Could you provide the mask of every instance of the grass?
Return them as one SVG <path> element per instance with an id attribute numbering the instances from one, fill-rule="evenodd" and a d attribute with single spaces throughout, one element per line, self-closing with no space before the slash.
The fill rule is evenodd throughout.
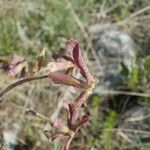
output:
<path id="1" fill-rule="evenodd" d="M 83 40 L 83 36 L 71 15 L 70 10 L 67 5 L 65 0 L 60 1 L 58 0 L 45 0 L 31 1 L 27 0 L 24 2 L 16 1 L 20 4 L 18 4 L 21 8 L 16 7 L 11 3 L 12 7 L 0 18 L 1 21 L 0 26 L 1 39 L 0 46 L 0 55 L 6 54 L 10 54 L 14 52 L 27 55 L 32 55 L 37 54 L 38 48 L 42 45 L 46 46 L 52 50 L 59 50 L 63 45 L 60 44 L 66 39 L 74 38 L 79 40 L 79 41 Z M 87 0 L 89 1 L 84 0 L 82 1 L 78 0 L 76 1 L 72 1 L 75 10 L 78 14 L 81 20 L 85 23 L 89 18 L 88 14 L 93 8 L 95 3 L 94 0 Z M 20 23 L 20 33 L 19 33 L 17 24 Z M 25 9 L 30 6 L 31 8 Z"/>

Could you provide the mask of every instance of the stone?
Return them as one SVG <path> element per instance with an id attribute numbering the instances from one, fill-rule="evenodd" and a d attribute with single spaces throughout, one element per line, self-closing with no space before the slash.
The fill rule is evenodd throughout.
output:
<path id="1" fill-rule="evenodd" d="M 122 31 L 111 29 L 104 29 L 98 32 L 92 33 L 93 37 L 93 45 L 95 50 L 99 57 L 103 68 L 104 74 L 103 78 L 106 85 L 111 87 L 112 85 L 113 87 L 118 85 L 122 83 L 123 77 L 121 73 L 122 66 L 125 66 L 129 72 L 129 73 L 132 72 L 132 69 L 135 64 L 134 62 L 136 61 L 136 46 L 134 42 L 129 35 L 125 33 Z"/>

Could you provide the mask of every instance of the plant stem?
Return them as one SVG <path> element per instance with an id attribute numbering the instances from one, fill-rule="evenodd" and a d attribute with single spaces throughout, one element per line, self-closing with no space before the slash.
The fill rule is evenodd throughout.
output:
<path id="1" fill-rule="evenodd" d="M 50 77 L 48 75 L 44 75 L 42 76 L 32 77 L 28 77 L 20 80 L 10 85 L 0 92 L 0 102 L 2 102 L 2 97 L 6 94 L 11 90 L 18 86 L 31 81 L 36 80 L 44 79 Z"/>

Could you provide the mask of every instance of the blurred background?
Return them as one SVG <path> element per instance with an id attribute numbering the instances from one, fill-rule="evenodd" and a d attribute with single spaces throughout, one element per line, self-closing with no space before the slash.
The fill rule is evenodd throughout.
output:
<path id="1" fill-rule="evenodd" d="M 82 128 L 73 141 L 70 150 L 150 150 L 150 24 L 150 0 L 31 0 L 0 0 L 0 91 L 4 88 L 24 76 L 24 72 L 29 72 L 40 53 L 41 47 L 46 47 L 46 63 L 52 61 L 52 53 L 65 49 L 65 42 L 69 39 L 75 39 L 79 41 L 81 49 L 87 64 L 90 70 L 97 79 L 97 84 L 93 94 L 88 101 L 88 112 L 92 117 L 91 122 Z M 63 85 L 59 86 L 54 85 L 46 80 L 41 80 L 25 84 L 13 90 L 6 95 L 3 103 L 0 103 L 0 149 L 5 150 L 59 150 L 60 148 L 58 141 L 52 143 L 47 140 L 43 133 L 44 128 L 50 130 L 50 125 L 45 121 L 31 115 L 26 115 L 24 109 L 29 108 L 49 118 L 56 116 L 63 119 L 66 116 L 62 109 L 57 112 L 58 108 L 58 104 L 61 99 L 73 100 L 74 96 L 68 92 L 68 87 Z M 15 65 L 16 69 L 15 73 L 9 70 L 13 63 L 14 58 L 21 60 Z"/>

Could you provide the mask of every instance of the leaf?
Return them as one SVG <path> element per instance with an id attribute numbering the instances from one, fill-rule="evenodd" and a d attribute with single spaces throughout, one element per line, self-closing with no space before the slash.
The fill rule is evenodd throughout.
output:
<path id="1" fill-rule="evenodd" d="M 79 114 L 80 108 L 73 105 L 74 104 L 69 104 L 69 112 L 68 125 L 71 129 L 75 124 L 76 123 L 78 118 L 79 118 Z"/>
<path id="2" fill-rule="evenodd" d="M 46 74 L 50 72 L 62 71 L 66 71 L 70 68 L 73 68 L 75 65 L 70 61 L 68 61 L 66 60 L 62 58 L 60 59 L 56 62 L 52 62 L 48 63 L 46 67 L 42 68 L 41 69 L 38 73 L 39 74 Z"/>
<path id="3" fill-rule="evenodd" d="M 121 64 L 121 72 L 120 70 L 121 75 L 125 76 L 126 77 L 129 75 L 129 71 L 127 67 L 128 66 L 125 66 L 122 62 Z"/>
<path id="4" fill-rule="evenodd" d="M 12 67 L 26 60 L 25 59 L 25 58 L 21 56 L 19 56 L 15 54 L 14 54 L 10 64 L 11 67 L 12 65 Z"/>
<path id="5" fill-rule="evenodd" d="M 25 58 L 14 54 L 12 60 L 10 64 L 9 71 L 10 75 L 13 76 L 25 77 L 27 72 L 28 65 L 26 61 L 25 62 Z"/>
<path id="6" fill-rule="evenodd" d="M 82 116 L 82 117 L 80 121 L 75 127 L 75 128 L 76 133 L 78 129 L 79 130 L 82 126 L 84 124 L 90 120 L 90 116 L 89 115 L 86 115 Z"/>
<path id="7" fill-rule="evenodd" d="M 87 79 L 87 81 L 93 81 L 93 78 L 88 69 L 87 66 L 86 66 L 82 56 L 81 53 L 78 42 L 75 40 L 69 40 L 69 42 L 68 40 L 66 44 L 67 46 L 67 50 L 69 53 L 71 57 L 74 62 L 78 67 L 80 69 L 80 73 L 84 76 L 83 77 Z"/>
<path id="8" fill-rule="evenodd" d="M 101 96 L 95 95 L 92 97 L 92 101 L 91 106 L 94 108 L 99 107 L 101 98 L 99 97 Z"/>
<path id="9" fill-rule="evenodd" d="M 10 75 L 13 76 L 25 77 L 27 72 L 27 66 L 28 66 L 26 61 L 25 61 L 23 62 L 22 62 L 16 65 L 12 66 L 11 67 L 9 71 Z"/>
<path id="10" fill-rule="evenodd" d="M 150 74 L 150 56 L 149 56 L 145 58 L 144 63 L 144 67 L 147 74 Z"/>
<path id="11" fill-rule="evenodd" d="M 79 117 L 79 113 L 82 107 L 85 106 L 86 103 L 85 103 L 88 97 L 89 97 L 89 93 L 88 95 L 84 90 L 79 96 L 79 97 L 76 98 L 73 103 L 69 104 L 69 115 L 70 113 L 69 117 L 70 115 L 69 121 L 68 121 L 70 126 L 75 125 L 76 122 Z"/>
<path id="12" fill-rule="evenodd" d="M 129 85 L 132 89 L 136 88 L 136 87 L 138 83 L 138 79 L 139 71 L 137 67 L 134 67 L 132 71 L 132 72 Z"/>
<path id="13" fill-rule="evenodd" d="M 37 59 L 37 61 L 34 66 L 33 68 L 33 72 L 38 72 L 44 64 L 45 56 L 46 49 L 45 46 L 42 50 L 41 48 L 41 51 Z"/>
<path id="14" fill-rule="evenodd" d="M 66 85 L 73 86 L 79 88 L 80 86 L 80 80 L 79 80 L 72 76 L 59 72 L 52 72 L 49 74 L 49 78 L 51 78 L 54 83 L 59 84 L 61 83 Z"/>

